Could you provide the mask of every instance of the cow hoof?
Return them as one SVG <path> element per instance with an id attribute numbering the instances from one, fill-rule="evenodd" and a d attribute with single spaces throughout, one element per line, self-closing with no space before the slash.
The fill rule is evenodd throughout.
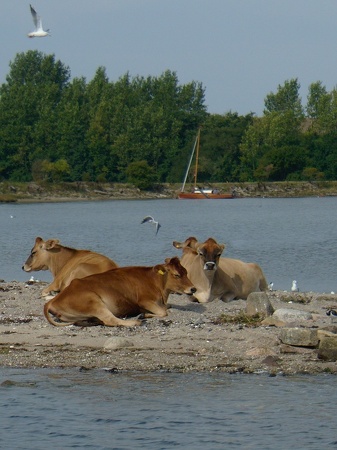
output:
<path id="1" fill-rule="evenodd" d="M 141 325 L 146 325 L 147 321 L 146 317 L 145 319 L 145 315 L 146 314 L 143 313 L 139 314 L 136 318 L 137 325 L 143 326 Z"/>

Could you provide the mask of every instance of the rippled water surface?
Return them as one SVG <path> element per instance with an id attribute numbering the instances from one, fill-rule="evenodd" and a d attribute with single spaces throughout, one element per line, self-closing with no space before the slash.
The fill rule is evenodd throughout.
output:
<path id="1" fill-rule="evenodd" d="M 270 377 L 263 375 L 196 374 L 123 374 L 100 371 L 50 370 L 0 369 L 0 416 L 1 422 L 0 449 L 66 449 L 70 448 L 107 449 L 146 449 L 153 450 L 177 448 L 210 450 L 239 448 L 246 449 L 314 449 L 337 448 L 335 429 L 337 409 L 336 379 L 332 376 Z"/>
<path id="2" fill-rule="evenodd" d="M 257 262 L 261 265 L 269 282 L 273 280 L 275 289 L 289 290 L 293 279 L 297 280 L 302 291 L 337 292 L 336 262 L 337 258 L 337 197 L 326 198 L 282 199 L 250 199 L 185 201 L 181 200 L 105 201 L 98 202 L 14 204 L 0 204 L 0 220 L 2 233 L 0 234 L 1 254 L 0 279 L 26 281 L 28 277 L 21 268 L 33 245 L 36 236 L 59 238 L 64 245 L 80 248 L 88 248 L 108 255 L 120 265 L 150 265 L 163 262 L 165 258 L 179 253 L 172 245 L 172 240 L 184 240 L 191 235 L 203 240 L 211 236 L 222 243 L 226 243 L 225 256 Z M 145 215 L 153 215 L 162 225 L 157 236 L 151 224 L 139 224 Z M 50 274 L 41 272 L 36 276 L 47 282 L 50 278 Z"/>

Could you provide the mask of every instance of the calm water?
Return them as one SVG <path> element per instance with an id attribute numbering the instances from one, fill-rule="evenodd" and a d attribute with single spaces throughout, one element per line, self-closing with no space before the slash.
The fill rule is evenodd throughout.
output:
<path id="1" fill-rule="evenodd" d="M 264 375 L 194 374 L 113 374 L 100 371 L 79 372 L 43 369 L 34 371 L 7 369 L 0 369 L 0 416 L 1 424 L 0 445 L 1 449 L 66 449 L 70 448 L 93 449 L 141 449 L 154 450 L 178 448 L 211 450 L 240 448 L 245 449 L 325 449 L 337 447 L 335 428 L 337 411 L 336 379 L 332 376 L 300 377 L 268 377 Z M 7 379 L 17 384 L 13 386 L 2 385 Z"/>
<path id="2" fill-rule="evenodd" d="M 141 449 L 154 450 L 179 448 L 212 450 L 221 449 L 314 449 L 337 448 L 335 429 L 337 410 L 336 378 L 332 376 L 267 377 L 263 375 L 195 374 L 112 374 L 101 371 L 0 369 L 0 449 L 66 449 L 70 448 L 93 449 Z M 226 244 L 225 254 L 230 257 L 259 262 L 269 281 L 273 281 L 275 288 L 289 290 L 293 279 L 297 279 L 301 290 L 324 292 L 337 291 L 336 263 L 337 255 L 337 198 L 309 198 L 305 199 L 246 199 L 222 201 L 123 201 L 14 205 L 0 205 L 1 253 L 0 279 L 26 281 L 29 277 L 21 268 L 37 236 L 59 238 L 64 245 L 95 250 L 109 256 L 121 265 L 152 265 L 179 253 L 172 246 L 172 240 L 184 240 L 192 234 L 202 241 L 211 236 Z M 140 223 L 143 216 L 151 214 L 163 225 L 156 237 L 153 225 Z M 52 277 L 46 272 L 33 273 L 37 278 L 48 281 Z M 10 379 L 13 385 L 1 384 Z"/>
<path id="3" fill-rule="evenodd" d="M 58 237 L 64 245 L 94 250 L 108 255 L 120 265 L 150 265 L 163 262 L 165 257 L 180 254 L 172 245 L 172 240 L 184 240 L 191 235 L 203 240 L 211 236 L 222 243 L 226 243 L 225 256 L 258 262 L 265 272 L 268 281 L 273 281 L 275 289 L 289 290 L 293 279 L 297 280 L 302 291 L 337 292 L 336 262 L 337 258 L 337 198 L 306 198 L 302 199 L 241 199 L 218 201 L 151 200 L 147 201 L 118 201 L 19 205 L 5 204 L 0 205 L 0 219 L 2 232 L 0 236 L 1 254 L 0 279 L 25 281 L 29 278 L 21 269 L 37 236 L 45 238 Z M 163 225 L 156 237 L 152 224 L 139 224 L 145 215 L 153 215 Z M 48 272 L 34 273 L 37 278 L 47 281 L 51 279 Z"/>

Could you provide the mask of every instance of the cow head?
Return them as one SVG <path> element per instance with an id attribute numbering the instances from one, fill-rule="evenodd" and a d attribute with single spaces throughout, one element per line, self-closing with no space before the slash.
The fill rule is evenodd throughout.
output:
<path id="1" fill-rule="evenodd" d="M 225 247 L 225 244 L 218 244 L 213 238 L 209 238 L 203 243 L 196 243 L 196 250 L 202 264 L 204 271 L 216 271 L 220 257 Z"/>
<path id="2" fill-rule="evenodd" d="M 53 251 L 58 251 L 60 247 L 59 244 L 59 240 L 55 239 L 50 239 L 44 242 L 41 237 L 37 237 L 35 241 L 35 245 L 34 245 L 28 258 L 22 268 L 25 272 L 44 270 L 48 270 L 49 268 L 48 261 L 49 263 L 48 252 Z"/>
<path id="3" fill-rule="evenodd" d="M 165 289 L 171 292 L 180 293 L 180 294 L 184 293 L 188 295 L 192 295 L 197 290 L 187 276 L 187 272 L 185 268 L 181 265 L 178 257 L 174 257 L 172 258 L 168 258 L 165 260 L 165 264 L 155 266 L 154 270 L 162 276 L 166 276 L 165 285 Z"/>

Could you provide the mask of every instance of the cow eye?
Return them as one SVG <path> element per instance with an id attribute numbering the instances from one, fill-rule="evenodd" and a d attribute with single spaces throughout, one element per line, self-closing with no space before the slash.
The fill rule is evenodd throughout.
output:
<path id="1" fill-rule="evenodd" d="M 174 274 L 174 278 L 180 278 L 180 275 L 178 274 Z"/>

